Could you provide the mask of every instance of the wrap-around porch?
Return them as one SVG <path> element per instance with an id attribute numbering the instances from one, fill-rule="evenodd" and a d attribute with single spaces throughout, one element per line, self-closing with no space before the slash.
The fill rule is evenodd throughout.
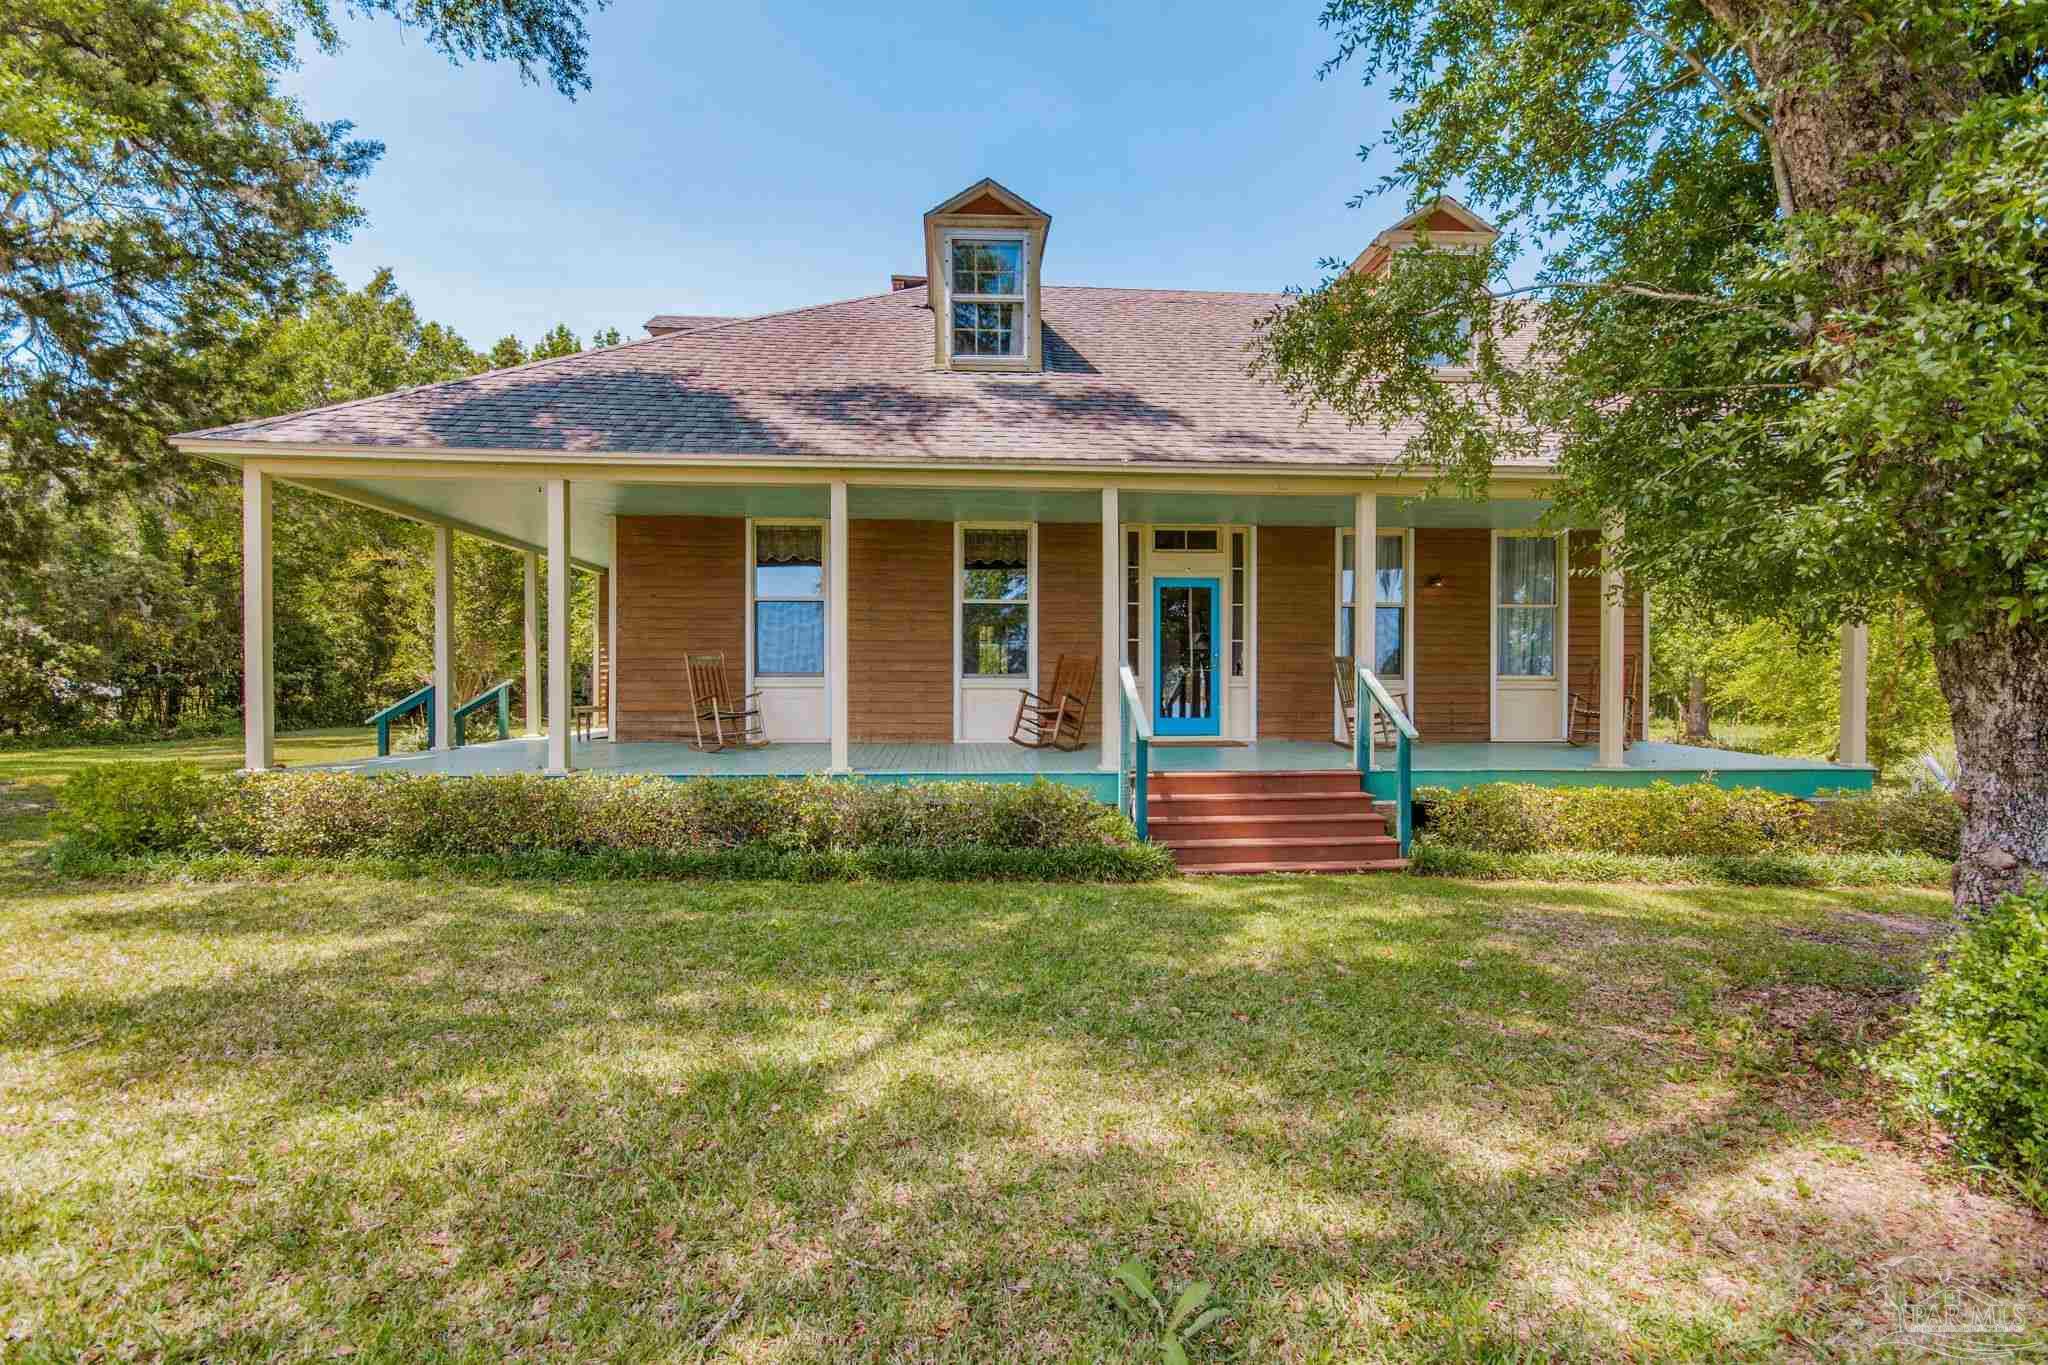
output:
<path id="1" fill-rule="evenodd" d="M 1504 482 L 1490 501 L 1431 499 L 1421 486 L 1385 475 L 1297 482 L 1129 474 L 1108 485 L 1016 474 L 948 484 L 932 476 L 821 476 L 817 471 L 730 472 L 544 467 L 350 467 L 269 459 L 244 465 L 249 768 L 271 767 L 270 502 L 274 478 L 421 519 L 435 527 L 435 750 L 345 765 L 363 771 L 460 774 L 589 771 L 677 776 L 833 774 L 877 779 L 1056 780 L 1117 800 L 1132 756 L 1125 732 L 1133 707 L 1148 714 L 1153 772 L 1312 772 L 1365 766 L 1346 746 L 1338 683 L 1351 659 L 1373 672 L 1419 736 L 1409 756 L 1418 787 L 1515 780 L 1572 785 L 1704 780 L 1804 793 L 1870 784 L 1861 759 L 1860 651 L 1845 650 L 1843 765 L 1647 743 L 1649 603 L 1601 565 L 1599 532 L 1545 530 L 1541 482 Z M 452 724 L 455 606 L 450 547 L 463 533 L 525 554 L 524 737 L 464 746 Z M 768 745 L 702 752 L 683 664 L 706 651 L 723 654 L 735 689 L 761 693 Z M 1068 657 L 1093 665 L 1078 747 L 1069 752 L 1004 744 L 1020 690 L 1049 691 Z M 567 601 L 572 572 L 597 577 L 595 639 L 571 639 Z M 588 660 L 589 694 L 574 696 L 571 676 Z"/>

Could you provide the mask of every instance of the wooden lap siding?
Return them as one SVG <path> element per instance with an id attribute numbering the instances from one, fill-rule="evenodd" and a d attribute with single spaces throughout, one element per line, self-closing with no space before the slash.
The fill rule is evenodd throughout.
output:
<path id="1" fill-rule="evenodd" d="M 946 521 L 856 520 L 849 522 L 849 732 L 852 742 L 949 742 L 953 737 L 953 524 Z"/>
<path id="2" fill-rule="evenodd" d="M 676 516 L 622 516 L 617 518 L 618 636 L 619 741 L 688 739 L 693 736 L 684 664 L 686 653 L 723 652 L 731 686 L 741 688 L 745 679 L 746 525 L 744 519 Z"/>
<path id="3" fill-rule="evenodd" d="M 1485 742 L 1491 739 L 1490 697 L 1491 681 L 1490 640 L 1492 535 L 1488 529 L 1420 529 L 1415 532 L 1415 581 L 1411 595 L 1414 613 L 1414 721 L 1425 742 Z M 1433 578 L 1441 579 L 1439 587 L 1427 587 Z"/>
<path id="4" fill-rule="evenodd" d="M 1257 539 L 1258 738 L 1273 740 L 1331 740 L 1334 720 L 1335 539 L 1328 527 L 1283 527 L 1261 526 Z"/>
<path id="5" fill-rule="evenodd" d="M 1097 657 L 1102 649 L 1102 527 L 1097 523 L 1041 523 L 1038 527 L 1038 621 L 1040 636 L 1038 651 L 1038 689 L 1043 695 L 1053 685 L 1059 656 L 1063 653 Z M 1084 732 L 1089 743 L 1099 742 L 1102 731 L 1103 704 L 1098 662 L 1098 676 Z"/>
<path id="6" fill-rule="evenodd" d="M 1601 586 L 1597 573 L 1582 574 L 1579 570 L 1598 570 L 1598 533 L 1584 530 L 1571 532 L 1571 565 L 1567 663 L 1570 691 L 1598 702 L 1596 685 L 1599 661 Z M 1637 670 L 1635 739 L 1647 738 L 1647 717 L 1642 707 L 1641 676 L 1645 619 L 1643 597 L 1639 591 L 1629 593 L 1624 636 L 1625 657 L 1636 662 Z"/>

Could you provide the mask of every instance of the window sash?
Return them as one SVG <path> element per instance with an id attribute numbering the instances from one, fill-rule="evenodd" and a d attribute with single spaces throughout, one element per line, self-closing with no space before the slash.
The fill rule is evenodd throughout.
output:
<path id="1" fill-rule="evenodd" d="M 1036 568 L 1034 538 L 1030 527 L 987 527 L 963 526 L 959 528 L 960 573 L 956 589 L 959 605 L 959 676 L 963 679 L 1014 679 L 1030 675 Z M 1004 585 L 992 594 L 999 581 Z"/>
<path id="2" fill-rule="evenodd" d="M 756 523 L 753 529 L 753 563 L 749 570 L 753 599 L 750 626 L 754 677 L 811 678 L 824 676 L 826 589 L 824 569 L 825 528 L 805 523 Z M 761 570 L 816 566 L 818 570 L 815 592 L 761 591 Z"/>

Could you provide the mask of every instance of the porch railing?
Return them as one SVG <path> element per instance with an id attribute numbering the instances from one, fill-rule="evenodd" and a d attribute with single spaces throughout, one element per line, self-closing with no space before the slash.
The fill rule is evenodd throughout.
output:
<path id="1" fill-rule="evenodd" d="M 435 708 L 433 704 L 435 689 L 431 683 L 371 716 L 366 723 L 376 726 L 378 757 L 388 757 L 390 753 L 391 726 L 416 709 L 424 709 L 428 748 L 433 748 L 435 740 Z"/>
<path id="2" fill-rule="evenodd" d="M 454 747 L 461 747 L 466 741 L 466 719 L 474 713 L 495 702 L 498 739 L 507 740 L 510 734 L 509 713 L 509 699 L 514 680 L 506 679 L 481 693 L 455 710 L 452 717 Z"/>
<path id="3" fill-rule="evenodd" d="M 1147 709 L 1141 701 L 1136 678 L 1128 665 L 1119 668 L 1120 695 L 1119 718 L 1122 756 L 1119 767 L 1119 805 L 1132 820 L 1140 840 L 1148 840 L 1148 795 L 1150 752 L 1153 736 Z"/>
<path id="4" fill-rule="evenodd" d="M 1373 769 L 1373 709 L 1385 715 L 1396 736 L 1396 823 L 1400 857 L 1410 857 L 1412 845 L 1413 796 L 1411 745 L 1420 737 L 1412 723 L 1373 672 L 1360 665 L 1357 669 L 1356 764 L 1362 784 L 1369 786 L 1369 776 Z"/>

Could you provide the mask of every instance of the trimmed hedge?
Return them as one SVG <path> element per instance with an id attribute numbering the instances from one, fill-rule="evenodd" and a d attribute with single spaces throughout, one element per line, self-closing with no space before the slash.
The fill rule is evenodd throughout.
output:
<path id="1" fill-rule="evenodd" d="M 1422 840 L 1436 847 L 1497 854 L 1584 853 L 1723 858 L 1789 854 L 1916 854 L 1953 862 L 1959 851 L 1962 812 L 1948 795 L 1933 786 L 1838 797 L 1816 803 L 1757 789 L 1725 789 L 1705 783 L 1660 783 L 1638 788 L 1549 788 L 1526 784 L 1499 783 L 1453 791 L 1433 787 L 1418 793 L 1427 808 Z"/>
<path id="2" fill-rule="evenodd" d="M 1410 869 L 1416 874 L 1477 880 L 1787 887 L 1947 887 L 1953 867 L 1949 862 L 1914 853 L 1873 854 L 1781 853 L 1682 856 L 1573 851 L 1526 853 L 1493 853 L 1418 842 Z"/>
<path id="3" fill-rule="evenodd" d="M 980 877 L 1034 875 L 1119 880 L 1165 875 L 1172 867 L 1163 852 L 1139 844 L 1128 819 L 1076 789 L 1040 780 L 1031 784 L 925 783 L 891 785 L 822 779 L 609 777 L 593 776 L 384 777 L 318 772 L 208 777 L 184 764 L 128 764 L 96 768 L 87 782 L 75 777 L 60 793 L 57 824 L 73 853 L 106 857 L 158 853 L 323 859 L 474 860 L 627 860 L 644 875 L 757 875 L 818 880 L 844 876 Z"/>
<path id="4" fill-rule="evenodd" d="M 2006 1171 L 2025 1198 L 2048 1211 L 2048 884 L 2034 882 L 2023 893 L 2007 896 L 1970 923 L 1933 974 L 1907 1018 L 1903 1031 L 1873 1057 L 1878 1072 L 1900 1085 L 1900 1106 L 1912 1115 L 1937 1122 L 1953 1134 L 1960 1156 Z"/>

